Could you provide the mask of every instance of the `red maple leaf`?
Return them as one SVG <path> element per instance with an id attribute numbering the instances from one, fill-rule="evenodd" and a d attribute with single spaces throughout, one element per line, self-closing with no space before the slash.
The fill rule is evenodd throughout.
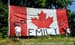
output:
<path id="1" fill-rule="evenodd" d="M 31 18 L 33 24 L 34 24 L 39 28 L 49 28 L 49 25 L 51 25 L 53 21 L 53 18 L 52 17 L 48 17 L 46 20 L 46 12 L 45 14 L 42 10 L 40 14 L 38 14 L 39 18 L 40 19 L 35 18 Z"/>

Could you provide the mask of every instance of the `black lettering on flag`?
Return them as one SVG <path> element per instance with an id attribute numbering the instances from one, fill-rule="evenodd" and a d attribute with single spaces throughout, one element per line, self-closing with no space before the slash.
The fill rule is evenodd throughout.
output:
<path id="1" fill-rule="evenodd" d="M 30 34 L 33 33 L 32 31 L 29 30 L 34 30 L 34 29 L 28 29 L 28 36 L 31 36 Z M 33 35 L 32 35 L 33 36 Z"/>

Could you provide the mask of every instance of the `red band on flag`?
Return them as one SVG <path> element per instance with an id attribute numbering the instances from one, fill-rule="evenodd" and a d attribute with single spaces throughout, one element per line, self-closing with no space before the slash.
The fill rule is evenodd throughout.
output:
<path id="1" fill-rule="evenodd" d="M 22 27 L 21 36 L 27 36 L 27 14 L 26 16 L 27 12 L 25 7 L 14 6 L 10 6 L 10 18 L 9 16 L 10 20 L 10 36 L 14 36 L 15 34 L 15 28 L 14 30 L 15 26 L 14 24 L 16 23 L 20 23 L 21 29 Z"/>
<path id="2" fill-rule="evenodd" d="M 58 27 L 59 27 L 60 34 L 65 34 L 64 30 L 62 28 L 67 28 L 68 27 L 68 19 L 67 18 L 66 10 L 64 9 L 63 10 L 62 9 L 59 9 L 56 11 L 57 12 L 56 14 L 57 14 L 57 22 L 58 22 Z M 62 11 L 61 10 L 62 10 Z"/>

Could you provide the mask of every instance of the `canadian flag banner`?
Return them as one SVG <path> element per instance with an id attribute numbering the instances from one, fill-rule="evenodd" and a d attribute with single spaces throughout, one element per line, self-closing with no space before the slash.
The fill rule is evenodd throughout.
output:
<path id="1" fill-rule="evenodd" d="M 64 34 L 65 33 L 63 29 L 61 28 L 67 28 L 68 26 L 68 21 L 66 11 L 65 9 L 46 9 L 32 8 L 25 7 L 19 6 L 15 6 L 11 5 L 9 8 L 9 34 L 8 32 L 9 36 L 15 36 L 15 28 L 14 23 L 20 23 L 21 29 L 21 36 L 38 36 L 51 35 L 55 35 Z"/>

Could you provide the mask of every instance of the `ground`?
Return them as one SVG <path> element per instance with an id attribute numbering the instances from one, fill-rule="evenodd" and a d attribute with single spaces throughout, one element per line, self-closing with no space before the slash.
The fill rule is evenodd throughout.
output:
<path id="1" fill-rule="evenodd" d="M 73 37 L 61 37 L 57 36 L 59 37 L 53 36 L 54 37 L 46 36 L 41 36 L 43 37 L 38 37 L 26 38 L 20 38 L 20 40 L 18 41 L 14 41 L 13 38 L 5 38 L 0 40 L 0 45 L 74 45 L 75 43 L 75 38 Z"/>

